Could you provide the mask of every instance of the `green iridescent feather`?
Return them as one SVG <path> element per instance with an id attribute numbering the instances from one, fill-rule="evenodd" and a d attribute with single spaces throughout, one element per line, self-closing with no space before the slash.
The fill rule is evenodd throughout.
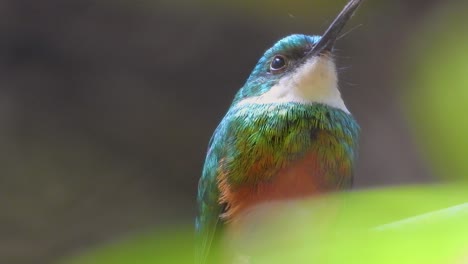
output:
<path id="1" fill-rule="evenodd" d="M 356 157 L 356 153 L 359 130 L 358 125 L 350 115 L 341 110 L 320 104 L 281 103 L 283 104 L 252 104 L 248 106 L 232 107 L 216 130 L 210 143 L 203 173 L 199 186 L 199 195 L 198 199 L 200 212 L 197 221 L 197 227 L 200 232 L 216 232 L 212 229 L 217 225 L 223 209 L 219 202 L 218 177 L 221 158 L 229 172 L 229 183 L 235 186 L 269 180 L 280 169 L 286 166 L 292 161 L 299 159 L 308 151 L 317 151 L 323 169 L 327 172 L 325 181 L 331 186 L 339 187 L 349 186 L 352 180 L 351 174 Z M 246 177 L 248 171 L 254 163 L 262 162 L 264 173 L 251 178 Z M 314 135 L 320 131 L 327 132 L 326 142 L 316 141 Z M 343 175 L 338 166 L 347 166 L 346 175 Z"/>

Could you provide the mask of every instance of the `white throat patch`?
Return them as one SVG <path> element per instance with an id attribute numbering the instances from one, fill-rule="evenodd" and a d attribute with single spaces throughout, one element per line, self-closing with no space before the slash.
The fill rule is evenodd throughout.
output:
<path id="1" fill-rule="evenodd" d="M 338 81 L 336 67 L 332 59 L 326 56 L 313 57 L 293 72 L 281 78 L 278 83 L 267 92 L 259 96 L 253 97 L 242 100 L 239 104 L 250 103 L 260 104 L 269 103 L 282 103 L 289 102 L 312 103 L 322 103 L 342 110 L 347 113 L 349 112 L 345 105 L 338 88 Z"/>

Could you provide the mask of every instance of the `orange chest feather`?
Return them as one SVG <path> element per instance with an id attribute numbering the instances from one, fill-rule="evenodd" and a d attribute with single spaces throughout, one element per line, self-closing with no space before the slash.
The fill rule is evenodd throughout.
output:
<path id="1" fill-rule="evenodd" d="M 228 205 L 227 210 L 223 216 L 226 220 L 230 221 L 234 219 L 247 208 L 265 202 L 292 199 L 305 197 L 320 193 L 323 179 L 323 174 L 318 163 L 317 157 L 315 153 L 310 153 L 301 159 L 290 164 L 286 167 L 279 170 L 271 180 L 260 182 L 254 185 L 242 186 L 234 188 L 227 183 L 226 175 L 219 175 L 220 202 Z"/>

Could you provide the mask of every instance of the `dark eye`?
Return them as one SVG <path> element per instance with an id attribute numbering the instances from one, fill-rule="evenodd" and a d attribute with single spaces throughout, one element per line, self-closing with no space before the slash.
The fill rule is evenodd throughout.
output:
<path id="1" fill-rule="evenodd" d="M 286 59 L 284 56 L 280 55 L 276 55 L 271 62 L 270 66 L 270 70 L 273 72 L 277 72 L 281 70 L 286 67 L 287 64 Z"/>

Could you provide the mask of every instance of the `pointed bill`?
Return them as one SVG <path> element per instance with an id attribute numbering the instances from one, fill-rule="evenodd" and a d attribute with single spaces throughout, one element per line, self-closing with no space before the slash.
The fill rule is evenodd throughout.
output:
<path id="1" fill-rule="evenodd" d="M 310 53 L 313 56 L 319 54 L 323 52 L 330 52 L 334 46 L 335 42 L 343 28 L 353 15 L 356 10 L 359 6 L 362 1 L 360 0 L 350 0 L 348 3 L 336 18 L 325 32 L 318 43 L 315 46 Z"/>

